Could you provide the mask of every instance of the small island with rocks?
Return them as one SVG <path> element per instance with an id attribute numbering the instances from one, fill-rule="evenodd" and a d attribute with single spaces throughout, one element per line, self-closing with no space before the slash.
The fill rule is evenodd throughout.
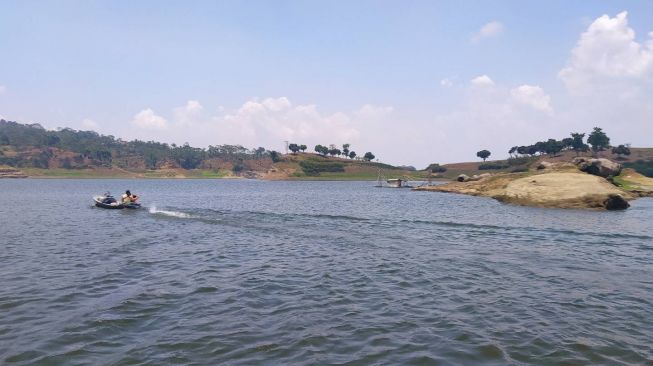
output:
<path id="1" fill-rule="evenodd" d="M 622 163 L 598 156 L 609 148 L 609 139 L 600 128 L 595 128 L 588 138 L 593 156 L 589 157 L 573 156 L 588 152 L 590 148 L 583 140 L 584 134 L 572 133 L 572 137 L 567 140 L 558 141 L 552 139 L 529 146 L 512 147 L 509 154 L 531 155 L 527 157 L 514 156 L 515 160 L 521 159 L 526 162 L 516 169 L 492 174 L 488 173 L 471 175 L 459 174 L 453 182 L 439 185 L 431 185 L 415 188 L 415 190 L 454 193 L 490 197 L 506 203 L 528 206 L 554 208 L 623 210 L 630 206 L 629 201 L 640 197 L 653 196 L 653 178 L 648 177 L 631 168 L 625 168 Z M 611 157 L 617 160 L 629 160 L 623 156 L 631 155 L 631 149 L 623 145 L 611 148 Z M 483 150 L 476 155 L 485 160 L 490 155 L 489 151 Z M 649 154 L 651 149 L 637 149 L 637 153 L 642 157 Z"/>
<path id="2" fill-rule="evenodd" d="M 552 163 L 541 161 L 532 172 L 487 174 L 473 178 L 462 174 L 457 181 L 445 184 L 419 187 L 414 190 L 457 193 L 494 198 L 502 202 L 528 206 L 556 208 L 585 208 L 615 210 L 629 208 L 628 201 L 643 196 L 653 196 L 653 179 L 644 176 L 631 169 L 623 169 L 620 164 L 604 159 L 585 159 L 581 158 L 576 160 L 578 165 L 571 163 Z M 602 174 L 592 173 L 586 166 L 600 167 Z M 609 171 L 618 174 L 609 180 L 603 174 Z M 613 183 L 621 181 L 621 185 Z"/>

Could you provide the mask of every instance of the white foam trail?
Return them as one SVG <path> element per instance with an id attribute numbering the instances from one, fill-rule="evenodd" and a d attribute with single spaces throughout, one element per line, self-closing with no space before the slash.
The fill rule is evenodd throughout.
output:
<path id="1" fill-rule="evenodd" d="M 181 212 L 174 211 L 158 210 L 157 211 L 156 206 L 151 206 L 148 211 L 152 214 L 156 214 L 174 217 L 181 218 L 191 218 L 191 215 Z"/>

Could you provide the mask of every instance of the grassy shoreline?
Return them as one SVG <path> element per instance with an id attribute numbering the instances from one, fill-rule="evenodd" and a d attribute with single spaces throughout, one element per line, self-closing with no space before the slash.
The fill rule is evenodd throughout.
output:
<path id="1" fill-rule="evenodd" d="M 273 174 L 268 174 L 260 172 L 254 172 L 248 176 L 235 174 L 228 170 L 195 169 L 191 170 L 176 169 L 162 170 L 138 170 L 130 171 L 122 169 L 59 169 L 23 168 L 22 172 L 32 179 L 250 179 L 296 181 L 377 181 L 379 172 L 368 171 L 323 172 L 317 175 L 308 175 L 294 171 L 290 172 L 284 171 Z M 405 178 L 411 180 L 425 180 L 429 178 L 424 171 L 407 172 L 401 171 L 388 171 L 385 175 L 386 179 L 399 178 Z"/>

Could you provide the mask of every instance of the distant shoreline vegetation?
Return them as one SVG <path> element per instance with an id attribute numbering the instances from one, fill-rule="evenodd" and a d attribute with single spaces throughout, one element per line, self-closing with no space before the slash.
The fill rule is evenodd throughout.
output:
<path id="1" fill-rule="evenodd" d="M 138 140 L 126 141 L 111 136 L 101 135 L 93 131 L 79 131 L 68 128 L 53 130 L 47 130 L 38 124 L 22 124 L 15 122 L 0 120 L 0 146 L 8 146 L 0 151 L 0 164 L 18 167 L 80 169 L 92 167 L 108 167 L 154 169 L 169 167 L 178 167 L 184 169 L 195 169 L 201 167 L 211 160 L 216 158 L 230 162 L 234 170 L 242 170 L 242 163 L 247 160 L 270 159 L 272 152 L 262 147 L 251 149 L 238 145 L 224 145 L 210 146 L 206 149 L 193 147 L 187 143 L 180 145 Z"/>
<path id="2" fill-rule="evenodd" d="M 0 165 L 24 169 L 41 169 L 53 171 L 69 170 L 82 171 L 92 169 L 115 169 L 129 171 L 151 171 L 179 169 L 187 171 L 199 169 L 216 171 L 212 176 L 243 175 L 250 173 L 262 174 L 275 169 L 273 164 L 285 161 L 285 155 L 279 152 L 261 147 L 249 149 L 239 145 L 211 145 L 207 148 L 192 147 L 187 143 L 180 145 L 138 140 L 127 141 L 92 131 L 82 131 L 66 128 L 47 130 L 39 124 L 23 124 L 2 119 L 0 123 Z M 351 162 L 370 162 L 376 158 L 370 151 L 360 156 L 350 149 L 350 144 L 343 144 L 341 149 L 332 145 L 326 146 L 316 145 L 314 157 L 342 157 Z M 345 173 L 345 165 L 341 159 L 321 161 L 309 159 L 296 162 L 306 176 L 317 176 L 321 173 Z M 288 145 L 288 149 L 295 155 L 300 151 L 306 151 L 307 146 L 293 143 Z"/>

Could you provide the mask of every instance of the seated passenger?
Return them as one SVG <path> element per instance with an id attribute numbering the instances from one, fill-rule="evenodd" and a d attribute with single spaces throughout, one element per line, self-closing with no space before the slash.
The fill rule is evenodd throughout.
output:
<path id="1" fill-rule="evenodd" d="M 131 193 L 128 189 L 122 196 L 122 203 L 125 204 L 134 203 L 138 200 L 138 196 L 131 194 Z"/>
<path id="2" fill-rule="evenodd" d="M 131 197 L 132 195 L 130 191 L 128 189 L 122 196 L 122 203 L 125 204 L 131 203 Z"/>

